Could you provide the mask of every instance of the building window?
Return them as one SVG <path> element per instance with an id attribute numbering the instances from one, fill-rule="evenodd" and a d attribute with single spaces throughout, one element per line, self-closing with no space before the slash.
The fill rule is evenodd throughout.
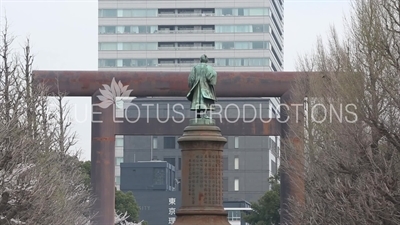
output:
<path id="1" fill-rule="evenodd" d="M 103 51 L 112 50 L 117 50 L 117 43 L 113 43 L 109 42 L 110 43 L 99 43 L 99 50 Z"/>
<path id="2" fill-rule="evenodd" d="M 153 171 L 153 181 L 154 185 L 164 185 L 166 180 L 166 178 L 165 169 L 161 168 L 154 168 Z"/>
<path id="3" fill-rule="evenodd" d="M 178 170 L 181 170 L 182 166 L 181 158 L 179 158 L 178 161 Z"/>
<path id="4" fill-rule="evenodd" d="M 175 137 L 164 137 L 164 149 L 175 149 L 175 145 L 176 141 L 175 142 Z"/>
<path id="5" fill-rule="evenodd" d="M 100 9 L 99 12 L 99 17 L 102 18 L 106 17 L 110 18 L 125 17 L 156 17 L 157 15 L 157 11 L 159 10 L 153 9 L 106 9 Z"/>
<path id="6" fill-rule="evenodd" d="M 164 161 L 165 161 L 174 166 L 175 168 L 175 158 L 169 157 L 164 157 Z"/>
<path id="7" fill-rule="evenodd" d="M 115 33 L 122 34 L 128 34 L 147 33 L 156 33 L 158 28 L 157 26 L 99 26 L 99 34 L 117 34 Z"/>
<path id="8" fill-rule="evenodd" d="M 272 140 L 269 136 L 267 139 L 267 148 L 268 150 L 271 149 L 272 145 Z"/>
<path id="9" fill-rule="evenodd" d="M 131 59 L 122 59 L 122 67 L 131 67 L 132 65 L 133 64 Z"/>
<path id="10" fill-rule="evenodd" d="M 123 163 L 123 157 L 116 157 L 115 160 L 115 165 L 118 166 L 121 164 L 119 163 Z"/>
<path id="11" fill-rule="evenodd" d="M 234 42 L 222 42 L 222 49 L 233 49 L 234 47 Z"/>
<path id="12" fill-rule="evenodd" d="M 274 64 L 275 63 L 271 63 L 271 66 L 273 71 L 277 71 L 277 69 Z"/>
<path id="13" fill-rule="evenodd" d="M 120 176 L 115 176 L 115 181 L 116 185 L 120 185 Z"/>
<path id="14" fill-rule="evenodd" d="M 124 141 L 123 136 L 116 136 L 115 139 L 115 146 L 118 147 L 123 147 Z"/>
<path id="15" fill-rule="evenodd" d="M 234 166 L 235 170 L 238 170 L 239 168 L 239 157 L 237 156 L 235 156 L 234 161 Z"/>
<path id="16" fill-rule="evenodd" d="M 237 178 L 235 178 L 234 183 L 234 191 L 239 191 L 239 179 Z"/>
<path id="17" fill-rule="evenodd" d="M 226 191 L 224 192 L 228 191 L 229 183 L 228 184 L 228 179 L 229 178 L 225 177 L 223 179 L 223 191 Z"/>
<path id="18" fill-rule="evenodd" d="M 276 113 L 275 109 L 272 109 L 272 114 L 273 118 L 276 118 L 277 117 L 277 113 Z"/>
<path id="19" fill-rule="evenodd" d="M 181 179 L 176 179 L 177 181 L 178 191 L 181 191 Z"/>
<path id="20" fill-rule="evenodd" d="M 269 43 L 268 42 L 256 41 L 254 42 L 252 42 L 252 49 L 267 49 L 269 47 Z"/>
<path id="21" fill-rule="evenodd" d="M 158 147 L 157 148 L 158 144 L 158 140 L 157 137 L 153 137 L 152 140 L 152 145 L 153 149 L 157 149 Z"/>
<path id="22" fill-rule="evenodd" d="M 184 66 L 191 66 L 199 61 L 196 59 L 181 59 L 177 58 L 178 59 L 117 59 L 99 59 L 99 68 L 118 67 L 124 68 L 137 67 L 155 67 L 161 64 L 167 66 L 172 66 L 178 64 Z M 269 58 L 220 58 L 212 59 L 208 58 L 210 63 L 215 63 L 215 65 L 219 67 L 232 66 L 248 66 L 252 67 L 257 66 L 261 67 L 266 66 L 271 66 L 276 72 L 276 67 L 272 64 Z M 251 46 L 247 44 L 242 45 L 238 42 L 239 48 L 244 49 L 250 48 Z M 216 47 L 218 49 L 222 48 L 222 42 L 221 45 L 217 44 Z"/>
<path id="23" fill-rule="evenodd" d="M 269 8 L 254 8 L 250 9 L 245 9 L 243 10 L 243 14 L 246 16 L 258 16 L 269 15 Z"/>
<path id="24" fill-rule="evenodd" d="M 223 156 L 223 170 L 228 170 L 229 169 L 228 156 Z"/>
<path id="25" fill-rule="evenodd" d="M 239 148 L 239 137 L 234 137 L 234 148 L 237 148 L 235 149 Z"/>
<path id="26" fill-rule="evenodd" d="M 216 8 L 215 11 L 215 15 L 218 16 L 261 16 L 268 15 L 271 13 L 270 12 L 269 8 Z"/>
<path id="27" fill-rule="evenodd" d="M 116 67 L 116 60 L 114 59 L 99 59 L 99 66 L 102 67 Z"/>
<path id="28" fill-rule="evenodd" d="M 231 210 L 233 211 L 228 211 L 228 220 L 231 221 L 240 221 L 241 219 L 241 212 L 238 210 Z"/>
<path id="29" fill-rule="evenodd" d="M 99 12 L 99 17 L 103 17 L 108 18 L 106 17 L 110 18 L 113 17 L 117 17 L 118 13 L 117 15 L 117 9 L 100 9 Z"/>
<path id="30" fill-rule="evenodd" d="M 175 172 L 169 169 L 167 170 L 168 172 L 169 186 L 171 187 L 171 191 L 173 187 L 174 189 L 176 184 L 175 177 Z"/>
<path id="31" fill-rule="evenodd" d="M 277 173 L 277 165 L 275 161 L 271 160 L 271 171 L 272 175 L 276 175 Z"/>

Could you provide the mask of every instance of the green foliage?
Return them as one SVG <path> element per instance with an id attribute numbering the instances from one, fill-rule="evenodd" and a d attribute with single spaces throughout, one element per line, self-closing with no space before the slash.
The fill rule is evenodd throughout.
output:
<path id="1" fill-rule="evenodd" d="M 254 211 L 252 211 L 248 214 L 244 216 L 244 220 L 248 223 L 255 225 L 278 225 L 280 222 L 280 216 L 279 212 L 280 206 L 280 191 L 279 176 L 278 174 L 270 178 L 269 181 L 271 185 L 271 190 L 267 191 L 256 203 L 252 203 L 251 206 Z"/>
<path id="2" fill-rule="evenodd" d="M 123 214 L 126 212 L 129 217 L 126 221 L 133 222 L 137 222 L 139 213 L 139 208 L 134 197 L 132 192 L 129 192 L 125 193 L 121 191 L 115 190 L 115 209 L 117 213 L 119 213 Z M 91 161 L 84 161 L 86 162 L 81 162 L 81 170 L 83 174 L 84 172 L 85 177 L 84 181 L 86 186 L 90 187 L 91 180 L 90 176 L 91 172 Z"/>
<path id="3" fill-rule="evenodd" d="M 84 180 L 85 186 L 89 188 L 90 187 L 91 179 L 91 161 L 84 161 L 86 162 L 81 162 L 81 163 L 80 167 L 82 172 L 84 176 Z"/>
<path id="4" fill-rule="evenodd" d="M 121 191 L 116 190 L 115 195 L 115 208 L 118 214 L 119 213 L 123 213 L 127 212 L 127 215 L 129 215 L 129 217 L 126 221 L 133 222 L 137 221 L 139 217 L 139 208 L 134 197 L 132 192 L 127 192 L 125 193 Z"/>

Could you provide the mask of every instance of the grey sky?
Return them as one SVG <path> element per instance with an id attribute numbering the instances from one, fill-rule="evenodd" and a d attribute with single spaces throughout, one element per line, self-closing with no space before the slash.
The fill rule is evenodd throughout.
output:
<path id="1" fill-rule="evenodd" d="M 17 37 L 15 48 L 24 42 L 25 37 L 30 37 L 33 50 L 36 56 L 34 68 L 42 70 L 97 70 L 97 45 L 98 40 L 97 33 L 98 8 L 97 0 L 44 0 L 40 1 L 32 0 L 21 1 L 17 0 L 0 0 L 1 16 L 1 25 L 3 25 L 5 15 L 8 19 L 11 34 Z M 350 1 L 333 0 L 329 1 L 321 0 L 308 1 L 302 0 L 286 0 L 284 7 L 284 60 L 285 71 L 294 71 L 298 54 L 309 53 L 314 47 L 318 35 L 326 37 L 330 25 L 336 25 L 339 32 L 343 33 L 343 15 L 350 10 Z M 76 147 L 82 149 L 82 159 L 90 160 L 90 141 L 91 137 L 90 116 L 90 98 L 67 98 L 71 106 L 71 116 L 74 123 L 73 129 L 78 132 L 79 140 Z"/>

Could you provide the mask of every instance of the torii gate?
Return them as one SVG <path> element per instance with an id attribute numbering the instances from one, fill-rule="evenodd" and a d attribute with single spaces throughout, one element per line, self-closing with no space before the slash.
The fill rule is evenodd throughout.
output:
<path id="1" fill-rule="evenodd" d="M 190 119 L 186 118 L 185 122 L 176 124 L 171 120 L 166 123 L 159 123 L 156 119 L 148 121 L 154 126 L 146 126 L 146 119 L 139 120 L 135 123 L 131 123 L 125 119 L 114 120 L 113 107 L 104 108 L 96 107 L 93 114 L 92 127 L 91 172 L 91 181 L 94 194 L 97 198 L 93 208 L 98 213 L 93 221 L 95 225 L 114 225 L 115 191 L 115 135 L 180 135 Z M 92 105 L 100 103 L 97 97 L 100 93 L 99 89 L 105 84 L 110 85 L 113 78 L 125 85 L 129 85 L 129 89 L 133 89 L 131 95 L 137 97 L 145 97 L 149 96 L 158 97 L 164 96 L 173 97 L 185 97 L 188 91 L 187 81 L 188 73 L 184 72 L 163 72 L 131 71 L 127 72 L 113 71 L 33 71 L 35 84 L 44 83 L 49 87 L 49 94 L 60 92 L 65 92 L 69 96 L 92 96 Z M 291 86 L 296 76 L 305 76 L 305 74 L 297 72 L 222 72 L 218 71 L 218 78 L 216 90 L 217 97 L 281 97 L 281 103 L 291 105 Z M 268 123 L 263 123 L 257 120 L 250 123 L 245 123 L 240 120 L 234 124 L 225 122 L 221 124 L 217 123 L 220 127 L 223 135 L 230 136 L 279 136 L 296 144 L 298 153 L 302 153 L 303 149 L 300 141 L 290 132 L 288 123 L 280 123 L 275 118 Z M 287 170 L 283 169 L 280 176 L 281 184 L 281 224 L 298 224 L 290 218 L 290 210 L 287 206 L 290 197 L 296 199 L 300 204 L 304 203 L 304 182 L 294 174 Z M 281 145 L 281 152 L 298 171 L 304 170 L 301 159 L 291 157 L 292 154 L 288 154 L 288 149 Z M 285 121 L 287 114 L 286 108 L 282 107 L 281 112 L 281 121 Z"/>

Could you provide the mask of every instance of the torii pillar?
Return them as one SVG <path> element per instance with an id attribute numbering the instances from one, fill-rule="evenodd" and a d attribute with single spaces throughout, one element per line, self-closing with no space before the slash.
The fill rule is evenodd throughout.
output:
<path id="1" fill-rule="evenodd" d="M 94 107 L 92 125 L 91 181 L 94 194 L 97 199 L 94 203 L 93 209 L 98 213 L 93 220 L 94 225 L 114 225 L 115 191 L 115 154 L 114 150 L 115 144 L 115 135 L 181 135 L 184 129 L 189 123 L 188 117 L 183 123 L 175 124 L 170 120 L 166 123 L 160 123 L 154 119 L 147 122 L 146 119 L 140 120 L 135 123 L 131 123 L 125 119 L 116 122 L 112 107 L 106 108 Z M 70 96 L 92 96 L 92 105 L 99 103 L 97 96 L 104 83 L 110 85 L 112 80 L 120 81 L 124 86 L 128 85 L 129 89 L 133 89 L 131 95 L 137 97 L 145 97 L 149 96 L 158 97 L 164 96 L 177 97 L 186 96 L 188 90 L 187 85 L 187 72 L 152 72 L 86 71 L 34 71 L 34 84 L 46 84 L 49 89 L 49 94 L 61 92 L 66 93 Z M 216 92 L 217 97 L 280 97 L 284 103 L 291 103 L 291 86 L 296 76 L 305 76 L 305 74 L 296 72 L 224 72 L 218 71 L 218 78 Z M 244 123 L 243 121 L 233 124 L 227 122 L 217 123 L 224 135 L 231 136 L 276 136 L 280 135 L 283 139 L 296 144 L 298 153 L 302 153 L 303 147 L 290 131 L 290 124 L 282 124 L 273 118 L 269 123 L 262 123 L 256 120 L 251 123 Z M 304 201 L 304 185 L 302 180 L 289 170 L 283 169 L 281 173 L 281 224 L 299 224 L 295 219 L 291 218 L 290 209 L 287 204 L 290 197 L 302 205 Z M 304 170 L 301 158 L 292 158 L 288 161 L 297 168 L 297 172 Z M 292 155 L 287 153 L 291 149 L 281 146 L 282 155 Z M 287 118 L 287 113 L 285 109 L 281 111 L 281 118 Z"/>

